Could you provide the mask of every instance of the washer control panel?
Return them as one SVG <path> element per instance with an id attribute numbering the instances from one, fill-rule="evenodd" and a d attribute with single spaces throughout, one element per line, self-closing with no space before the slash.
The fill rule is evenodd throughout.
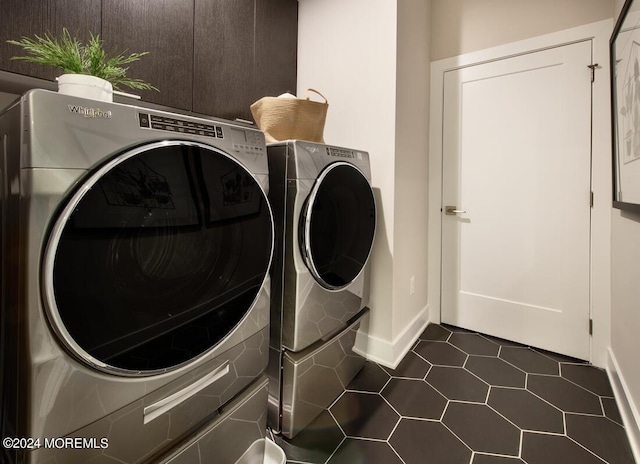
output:
<path id="1" fill-rule="evenodd" d="M 208 124 L 179 119 L 171 117 L 167 117 L 144 113 L 138 113 L 139 124 L 141 128 L 147 128 L 177 133 L 184 133 L 222 139 L 224 138 L 223 127 L 212 124 Z"/>

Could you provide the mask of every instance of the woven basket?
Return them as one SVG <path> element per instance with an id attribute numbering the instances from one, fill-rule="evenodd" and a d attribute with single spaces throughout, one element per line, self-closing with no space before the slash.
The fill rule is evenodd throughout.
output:
<path id="1" fill-rule="evenodd" d="M 308 97 L 304 99 L 300 98 L 290 98 L 264 97 L 252 104 L 250 108 L 257 125 L 265 134 L 266 143 L 293 139 L 324 143 L 323 134 L 328 106 L 328 101 L 321 93 L 313 89 L 308 89 L 308 92 L 314 92 L 324 99 L 324 102 L 311 101 Z"/>

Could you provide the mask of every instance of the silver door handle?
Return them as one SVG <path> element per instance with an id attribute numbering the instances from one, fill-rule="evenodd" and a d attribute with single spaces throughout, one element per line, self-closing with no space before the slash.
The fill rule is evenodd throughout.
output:
<path id="1" fill-rule="evenodd" d="M 450 215 L 454 215 L 460 213 L 466 213 L 466 210 L 460 210 L 456 209 L 456 206 L 446 206 L 445 209 L 445 214 Z"/>
<path id="2" fill-rule="evenodd" d="M 230 370 L 229 362 L 227 359 L 223 364 L 194 383 L 171 395 L 151 405 L 144 408 L 143 413 L 143 423 L 146 424 L 173 408 L 177 406 L 196 394 L 216 381 L 228 374 Z"/>

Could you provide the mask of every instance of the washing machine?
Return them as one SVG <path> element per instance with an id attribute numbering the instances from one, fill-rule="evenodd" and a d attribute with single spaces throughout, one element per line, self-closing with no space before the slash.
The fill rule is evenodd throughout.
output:
<path id="1" fill-rule="evenodd" d="M 234 462 L 256 439 L 265 436 L 270 288 L 268 272 L 273 252 L 273 216 L 267 200 L 268 168 L 264 135 L 251 126 L 132 106 L 83 99 L 34 89 L 0 115 L 0 191 L 2 195 L 2 243 L 1 380 L 3 463 L 200 462 L 217 455 L 217 462 Z"/>
<path id="2" fill-rule="evenodd" d="M 364 364 L 364 358 L 353 350 L 358 333 L 365 331 L 368 323 L 369 259 L 376 229 L 376 205 L 372 188 L 369 155 L 364 151 L 302 141 L 288 141 L 268 145 L 270 196 L 276 227 L 275 255 L 272 270 L 272 295 L 269 374 L 269 411 L 268 422 L 271 428 L 291 439 L 336 399 Z"/>

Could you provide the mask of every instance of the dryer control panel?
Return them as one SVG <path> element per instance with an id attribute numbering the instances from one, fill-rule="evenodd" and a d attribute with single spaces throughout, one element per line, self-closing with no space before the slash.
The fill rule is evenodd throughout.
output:
<path id="1" fill-rule="evenodd" d="M 266 149 L 263 138 L 260 132 L 254 131 L 248 131 L 241 129 L 230 128 L 230 131 L 234 149 L 243 151 L 247 153 L 262 154 L 266 153 Z"/>
<path id="2" fill-rule="evenodd" d="M 362 160 L 363 156 L 362 152 L 352 150 L 348 149 L 334 147 L 328 146 L 327 149 L 327 153 L 329 156 L 348 159 L 355 159 Z"/>

